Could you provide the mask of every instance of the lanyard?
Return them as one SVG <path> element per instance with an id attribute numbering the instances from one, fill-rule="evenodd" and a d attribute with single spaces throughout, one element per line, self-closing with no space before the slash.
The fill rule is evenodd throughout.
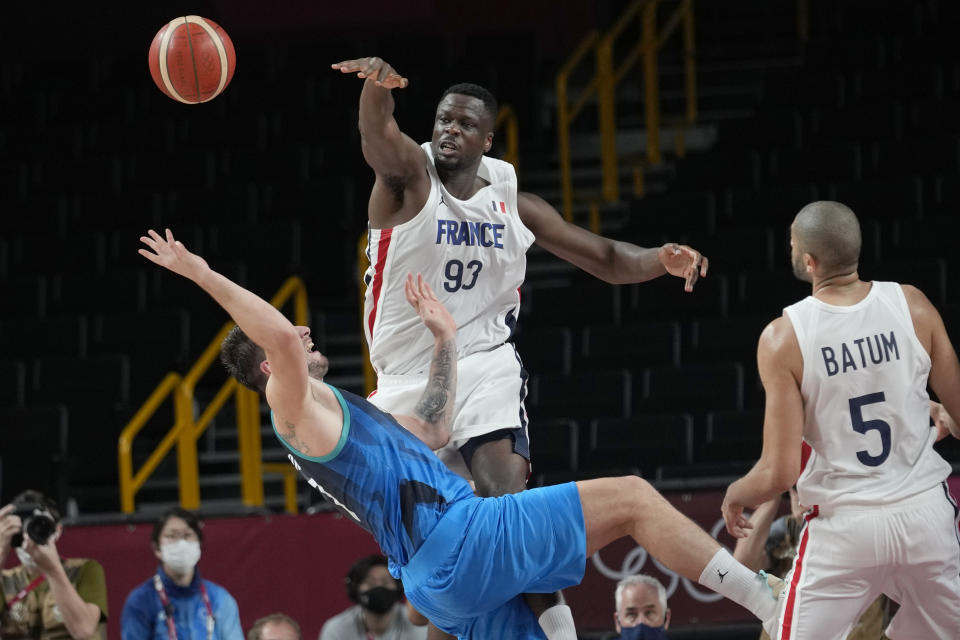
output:
<path id="1" fill-rule="evenodd" d="M 25 587 L 18 592 L 11 600 L 7 602 L 7 607 L 11 608 L 16 604 L 23 600 L 31 592 L 44 582 L 45 578 L 45 575 L 40 575 L 33 580 Z"/>
<path id="2" fill-rule="evenodd" d="M 173 618 L 173 608 L 166 593 L 161 579 L 159 574 L 155 574 L 153 580 L 155 589 L 160 599 L 165 613 L 168 632 L 168 640 L 177 640 L 177 634 Z M 212 640 L 215 621 L 213 614 L 212 606 L 202 579 L 198 579 L 200 592 L 207 611 L 206 627 L 207 633 L 207 640 Z"/>

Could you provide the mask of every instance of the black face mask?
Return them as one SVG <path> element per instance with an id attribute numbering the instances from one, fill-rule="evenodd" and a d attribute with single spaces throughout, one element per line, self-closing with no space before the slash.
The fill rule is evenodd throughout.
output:
<path id="1" fill-rule="evenodd" d="M 385 587 L 375 587 L 366 591 L 358 593 L 358 600 L 360 605 L 372 613 L 380 615 L 387 613 L 401 598 L 401 593 L 398 589 L 394 589 Z"/>

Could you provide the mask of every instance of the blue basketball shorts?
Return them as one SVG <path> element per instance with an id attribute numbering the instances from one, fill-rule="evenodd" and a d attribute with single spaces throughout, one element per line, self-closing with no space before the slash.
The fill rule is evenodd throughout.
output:
<path id="1" fill-rule="evenodd" d="M 536 618 L 519 595 L 525 593 L 548 593 L 577 584 L 582 580 L 586 561 L 585 525 L 578 489 L 573 482 L 491 498 L 472 498 L 451 504 L 421 546 L 400 573 L 407 597 L 414 607 L 445 632 L 467 639 L 510 638 L 544 638 Z"/>

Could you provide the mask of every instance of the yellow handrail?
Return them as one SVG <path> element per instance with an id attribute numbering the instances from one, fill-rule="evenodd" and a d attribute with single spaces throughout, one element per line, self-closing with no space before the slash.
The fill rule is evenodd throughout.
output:
<path id="1" fill-rule="evenodd" d="M 285 511 L 290 514 L 298 514 L 298 505 L 296 491 L 296 487 L 297 471 L 292 465 L 286 462 L 280 462 L 278 463 L 262 463 L 262 469 L 264 473 L 276 473 L 282 475 L 284 481 Z"/>
<path id="2" fill-rule="evenodd" d="M 796 6 L 797 20 L 797 35 L 800 42 L 805 43 L 809 41 L 810 33 L 810 9 L 808 0 L 797 0 Z"/>
<path id="3" fill-rule="evenodd" d="M 601 151 L 602 179 L 601 198 L 611 203 L 619 198 L 618 156 L 616 146 L 615 88 L 642 58 L 647 146 L 647 165 L 655 165 L 661 161 L 659 136 L 660 126 L 659 81 L 657 67 L 657 53 L 669 37 L 682 26 L 686 103 L 685 113 L 679 128 L 683 130 L 695 121 L 697 111 L 696 106 L 695 54 L 692 0 L 682 0 L 661 29 L 657 29 L 657 10 L 661 0 L 634 0 L 604 35 L 592 30 L 578 46 L 558 73 L 556 81 L 558 118 L 558 138 L 563 199 L 562 207 L 565 219 L 572 220 L 574 196 L 570 148 L 570 126 L 589 98 L 596 94 Z M 595 56 L 595 73 L 572 105 L 567 96 L 569 77 L 591 50 Z M 641 37 L 616 68 L 613 63 L 613 46 L 626 28 L 639 14 L 641 21 Z M 676 141 L 678 156 L 683 154 L 684 132 L 678 131 Z M 634 185 L 643 187 L 642 177 L 635 177 L 640 168 L 635 166 Z"/>
<path id="4" fill-rule="evenodd" d="M 172 393 L 182 380 L 178 373 L 168 373 L 125 427 L 119 437 L 118 452 L 121 510 L 125 513 L 132 513 L 134 509 L 134 497 L 136 493 L 173 445 L 180 425 L 176 422 L 173 428 L 148 458 L 138 472 L 134 476 L 132 458 L 132 446 L 134 438 L 154 414 L 164 400 Z"/>
<path id="5" fill-rule="evenodd" d="M 197 441 L 217 413 L 234 394 L 236 400 L 242 495 L 243 503 L 250 506 L 263 506 L 263 492 L 260 433 L 259 396 L 230 379 L 222 386 L 197 419 L 194 414 L 194 390 L 197 383 L 218 357 L 221 343 L 235 324 L 231 322 L 224 325 L 184 377 L 174 373 L 168 374 L 124 429 L 119 439 L 118 450 L 120 473 L 121 510 L 125 513 L 133 513 L 135 495 L 172 447 L 177 445 L 178 474 L 181 507 L 188 509 L 199 509 L 200 503 Z M 134 478 L 132 472 L 132 443 L 135 436 L 159 407 L 160 403 L 173 393 L 175 423 Z M 308 305 L 305 283 L 298 276 L 291 276 L 269 302 L 275 307 L 282 308 L 292 297 L 294 305 L 294 322 L 300 326 L 307 323 Z"/>
<path id="6" fill-rule="evenodd" d="M 579 113 L 588 98 L 597 90 L 597 80 L 595 76 L 588 84 L 572 106 L 568 104 L 568 81 L 571 74 L 586 54 L 594 48 L 599 38 L 599 32 L 594 29 L 587 34 L 561 69 L 556 78 L 558 121 L 558 141 L 560 160 L 564 219 L 572 221 L 573 195 L 569 135 L 569 125 Z"/>
<path id="7" fill-rule="evenodd" d="M 507 162 L 511 163 L 518 172 L 519 170 L 519 148 L 518 119 L 515 110 L 511 105 L 504 105 L 500 108 L 494 129 L 505 128 L 506 144 L 506 148 L 502 159 Z"/>

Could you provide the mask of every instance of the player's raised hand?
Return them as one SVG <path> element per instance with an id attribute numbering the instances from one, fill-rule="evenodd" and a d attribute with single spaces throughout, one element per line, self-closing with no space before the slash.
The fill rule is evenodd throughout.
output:
<path id="1" fill-rule="evenodd" d="M 415 280 L 412 274 L 408 273 L 405 285 L 405 293 L 407 300 L 414 308 L 424 323 L 434 336 L 443 339 L 455 338 L 457 329 L 455 320 L 445 307 L 438 299 L 430 286 L 424 281 L 422 274 L 418 274 Z"/>
<path id="2" fill-rule="evenodd" d="M 331 65 L 333 69 L 339 70 L 343 73 L 356 73 L 359 78 L 374 80 L 376 85 L 387 89 L 402 88 L 407 87 L 409 83 L 408 79 L 398 74 L 392 66 L 381 58 L 376 56 L 338 62 Z"/>
<path id="3" fill-rule="evenodd" d="M 149 260 L 178 274 L 196 282 L 199 277 L 209 269 L 205 259 L 188 251 L 180 241 L 175 240 L 170 229 L 165 229 L 165 237 L 161 237 L 158 233 L 150 228 L 145 236 L 140 237 L 141 242 L 151 250 L 141 248 L 137 251 Z"/>
<path id="4" fill-rule="evenodd" d="M 698 251 L 686 245 L 681 245 L 674 243 L 667 243 L 661 247 L 657 257 L 668 273 L 684 279 L 684 290 L 688 292 L 692 291 L 695 283 L 699 277 L 705 277 L 707 273 L 709 260 Z"/>

